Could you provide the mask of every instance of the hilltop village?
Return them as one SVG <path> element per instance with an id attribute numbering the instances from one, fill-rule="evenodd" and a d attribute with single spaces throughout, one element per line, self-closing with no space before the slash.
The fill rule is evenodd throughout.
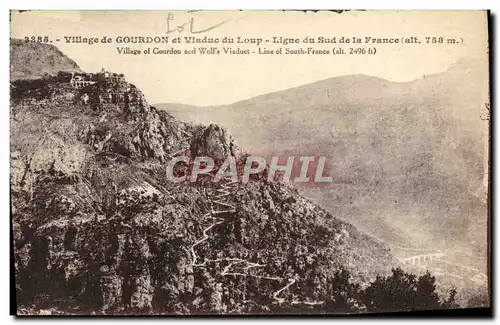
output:
<path id="1" fill-rule="evenodd" d="M 17 80 L 12 84 L 11 95 L 12 99 L 20 101 L 27 104 L 45 104 L 50 100 L 59 99 L 75 101 L 85 105 L 90 105 L 94 109 L 104 109 L 110 106 L 127 108 L 131 105 L 144 104 L 146 103 L 144 96 L 134 85 L 127 82 L 124 75 L 110 72 L 103 68 L 100 72 L 92 73 L 69 71 L 59 71 L 56 76 L 48 75 L 40 79 L 24 80 Z"/>
<path id="2" fill-rule="evenodd" d="M 102 68 L 101 72 L 95 73 L 90 73 L 67 71 L 58 71 L 57 77 L 60 82 L 69 82 L 70 85 L 75 88 L 82 88 L 96 83 L 99 81 L 104 81 L 107 79 L 125 80 L 124 75 L 122 74 L 111 73 Z"/>

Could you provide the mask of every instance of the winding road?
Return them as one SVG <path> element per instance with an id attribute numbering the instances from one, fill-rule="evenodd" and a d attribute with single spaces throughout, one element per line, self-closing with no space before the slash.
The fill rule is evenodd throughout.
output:
<path id="1" fill-rule="evenodd" d="M 212 237 L 209 233 L 213 228 L 229 220 L 228 216 L 236 212 L 235 206 L 227 202 L 227 198 L 234 192 L 234 185 L 238 181 L 232 181 L 221 185 L 221 187 L 208 195 L 211 202 L 211 211 L 204 214 L 202 218 L 210 218 L 215 221 L 202 231 L 203 237 L 197 240 L 190 248 L 192 258 L 191 265 L 194 267 L 206 267 L 207 263 L 230 262 L 221 272 L 221 276 L 233 276 L 250 277 L 275 281 L 287 281 L 287 284 L 272 294 L 273 299 L 280 304 L 286 301 L 284 298 L 280 298 L 279 295 L 295 283 L 297 279 L 287 279 L 280 277 L 276 277 L 250 274 L 238 272 L 231 272 L 231 269 L 235 266 L 247 265 L 242 269 L 247 272 L 249 269 L 265 267 L 267 265 L 250 262 L 244 259 L 227 257 L 228 258 L 211 259 L 205 260 L 201 263 L 198 263 L 198 256 L 195 248 Z M 293 300 L 291 304 L 296 304 L 317 305 L 325 303 L 323 302 L 315 302 L 301 301 Z"/>

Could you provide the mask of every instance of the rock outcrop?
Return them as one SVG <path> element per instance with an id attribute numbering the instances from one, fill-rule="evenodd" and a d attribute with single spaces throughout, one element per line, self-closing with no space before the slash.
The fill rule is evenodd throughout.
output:
<path id="1" fill-rule="evenodd" d="M 194 139 L 190 147 L 191 155 L 192 157 L 203 156 L 207 156 L 212 158 L 217 161 L 223 160 L 227 157 L 232 156 L 240 159 L 242 153 L 240 148 L 235 143 L 233 138 L 226 129 L 214 124 L 210 124 L 201 135 Z"/>

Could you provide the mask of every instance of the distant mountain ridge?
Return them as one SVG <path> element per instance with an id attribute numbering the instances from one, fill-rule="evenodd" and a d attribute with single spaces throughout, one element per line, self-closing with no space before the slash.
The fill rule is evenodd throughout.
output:
<path id="1" fill-rule="evenodd" d="M 11 80 L 24 79 L 35 79 L 43 77 L 45 75 L 55 75 L 59 71 L 73 71 L 82 72 L 76 62 L 64 55 L 55 45 L 35 42 L 27 42 L 23 40 L 10 38 L 10 74 Z"/>

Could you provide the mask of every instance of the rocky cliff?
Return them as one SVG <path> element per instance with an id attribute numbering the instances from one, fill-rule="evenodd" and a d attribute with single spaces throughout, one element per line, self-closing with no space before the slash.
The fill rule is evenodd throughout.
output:
<path id="1" fill-rule="evenodd" d="M 11 174 L 12 220 L 18 312 L 30 314 L 43 310 L 66 314 L 119 314 L 136 313 L 173 314 L 271 312 L 276 304 L 287 302 L 308 308 L 327 295 L 324 284 L 332 273 L 340 268 L 350 270 L 358 282 L 365 282 L 379 273 L 387 272 L 395 262 L 387 248 L 304 198 L 290 185 L 267 181 L 206 183 L 174 183 L 166 179 L 166 162 L 177 154 L 208 155 L 216 159 L 232 156 L 239 161 L 245 156 L 226 130 L 215 125 L 205 126 L 184 123 L 149 105 L 139 89 L 124 80 L 104 80 L 78 90 L 52 77 L 27 81 L 14 81 L 11 85 Z"/>

